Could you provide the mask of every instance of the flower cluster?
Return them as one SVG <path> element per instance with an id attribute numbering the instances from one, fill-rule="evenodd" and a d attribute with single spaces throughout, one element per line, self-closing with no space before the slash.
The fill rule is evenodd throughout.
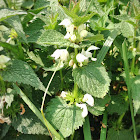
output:
<path id="1" fill-rule="evenodd" d="M 86 62 L 86 64 L 89 60 L 90 58 L 92 61 L 96 61 L 97 59 L 98 58 L 93 58 L 92 55 L 93 54 L 89 51 L 94 50 L 98 50 L 99 48 L 95 46 L 90 46 L 86 51 L 83 49 L 82 48 L 82 52 L 77 54 L 76 57 L 77 62 L 79 62 L 79 66 L 82 67 L 84 62 Z"/>
<path id="2" fill-rule="evenodd" d="M 81 114 L 84 119 L 88 114 L 88 112 L 87 105 L 85 104 L 86 102 L 89 106 L 94 106 L 94 99 L 91 95 L 87 93 L 88 94 L 85 94 L 82 100 L 82 102 L 85 102 L 85 103 L 79 103 L 81 104 L 77 103 L 76 102 L 76 106 L 82 108 L 80 109 L 84 109 L 83 110 L 82 114 Z M 60 97 L 63 97 L 61 98 L 66 99 L 67 95 L 69 95 L 69 93 L 64 91 L 62 91 L 60 95 Z"/>
<path id="3" fill-rule="evenodd" d="M 58 25 L 63 25 L 66 29 L 67 32 L 65 36 L 64 37 L 65 39 L 69 39 L 70 41 L 75 42 L 77 39 L 78 42 L 82 40 L 83 38 L 87 36 L 88 32 L 86 29 L 86 25 L 85 24 L 81 24 L 81 25 L 77 27 L 73 24 L 72 23 L 70 19 L 65 19 Z"/>

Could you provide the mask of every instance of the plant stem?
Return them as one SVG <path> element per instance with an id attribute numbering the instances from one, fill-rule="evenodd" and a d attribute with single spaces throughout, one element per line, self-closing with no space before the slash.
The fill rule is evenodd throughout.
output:
<path id="1" fill-rule="evenodd" d="M 62 69 L 60 71 L 61 85 L 60 90 L 63 90 L 63 84 L 64 86 L 63 77 Z"/>
<path id="2" fill-rule="evenodd" d="M 134 140 L 137 140 L 136 131 L 136 129 L 134 117 L 133 106 L 132 102 L 131 89 L 130 81 L 129 68 L 127 55 L 126 42 L 125 40 L 122 45 L 122 50 L 124 63 L 126 78 L 126 82 L 128 90 L 128 96 L 130 105 L 131 117 L 133 126 L 134 136 Z"/>
<path id="3" fill-rule="evenodd" d="M 21 42 L 17 40 L 18 44 L 19 54 L 19 58 L 22 60 L 24 60 L 24 55 L 22 47 Z"/>
<path id="4" fill-rule="evenodd" d="M 78 87 L 76 83 L 74 83 L 74 98 L 78 98 Z"/>
<path id="5" fill-rule="evenodd" d="M 135 63 L 135 55 L 132 60 L 131 69 L 131 73 L 134 73 Z M 136 33 L 136 29 L 135 27 L 134 31 L 133 44 L 133 49 L 136 48 L 136 38 L 135 40 Z"/>
<path id="6" fill-rule="evenodd" d="M 85 119 L 85 121 L 83 127 L 84 136 L 84 140 L 92 140 L 91 135 L 90 126 L 89 117 L 88 115 Z"/>
<path id="7" fill-rule="evenodd" d="M 121 114 L 117 122 L 118 128 L 120 128 L 122 121 L 123 118 L 125 114 L 124 112 L 122 115 Z"/>
<path id="8" fill-rule="evenodd" d="M 0 92 L 2 92 L 2 94 L 5 93 L 5 84 L 1 75 L 0 76 L 0 85 L 1 91 Z"/>
<path id="9" fill-rule="evenodd" d="M 78 49 L 76 48 L 74 49 L 75 53 L 74 62 L 77 63 L 76 56 L 78 53 Z"/>
<path id="10" fill-rule="evenodd" d="M 106 140 L 107 126 L 107 111 L 105 110 L 103 117 L 102 124 L 105 126 L 102 126 L 100 136 L 100 140 Z"/>

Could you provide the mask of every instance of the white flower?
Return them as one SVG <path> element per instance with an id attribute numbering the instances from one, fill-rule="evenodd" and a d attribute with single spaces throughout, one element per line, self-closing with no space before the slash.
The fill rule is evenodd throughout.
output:
<path id="1" fill-rule="evenodd" d="M 76 60 L 80 63 L 86 61 L 84 60 L 89 60 L 87 59 L 89 58 L 84 55 L 80 53 L 76 55 Z"/>
<path id="2" fill-rule="evenodd" d="M 75 33 L 73 36 L 72 34 L 70 38 L 72 42 L 75 42 L 76 38 Z"/>
<path id="3" fill-rule="evenodd" d="M 65 49 L 57 49 L 51 56 L 55 58 L 56 61 L 59 57 L 61 59 L 59 60 L 66 61 L 68 58 L 69 54 L 67 50 Z"/>
<path id="4" fill-rule="evenodd" d="M 88 32 L 87 30 L 82 30 L 80 33 L 80 37 L 83 38 L 87 36 Z"/>
<path id="5" fill-rule="evenodd" d="M 85 94 L 83 98 L 83 102 L 85 102 L 91 106 L 95 105 L 94 104 L 94 99 L 91 95 L 87 93 L 88 94 Z"/>
<path id="6" fill-rule="evenodd" d="M 65 19 L 58 25 L 62 25 L 66 27 L 67 27 L 71 25 L 71 23 L 70 19 Z"/>
<path id="7" fill-rule="evenodd" d="M 92 50 L 96 50 L 100 49 L 100 48 L 93 45 L 91 46 L 87 49 L 88 52 Z"/>
<path id="8" fill-rule="evenodd" d="M 86 29 L 86 25 L 85 24 L 81 24 L 78 28 L 78 33 L 82 32 L 81 31 Z"/>
<path id="9" fill-rule="evenodd" d="M 0 55 L 0 64 L 4 64 L 8 62 L 10 59 L 9 57 L 2 55 Z"/>
<path id="10" fill-rule="evenodd" d="M 82 117 L 85 118 L 88 114 L 88 110 L 86 104 L 80 104 L 76 103 L 76 106 L 81 108 L 82 110 L 83 108 Z"/>
<path id="11" fill-rule="evenodd" d="M 77 68 L 77 66 L 74 62 L 73 69 Z"/>
<path id="12" fill-rule="evenodd" d="M 68 39 L 72 36 L 71 35 L 68 31 L 64 37 L 64 39 Z"/>
<path id="13" fill-rule="evenodd" d="M 0 51 L 4 50 L 2 49 L 4 48 L 0 46 Z"/>
<path id="14" fill-rule="evenodd" d="M 69 92 L 62 91 L 60 95 L 60 97 L 65 98 L 68 93 Z"/>
<path id="15" fill-rule="evenodd" d="M 66 27 L 66 31 L 70 33 L 72 35 L 73 35 L 74 29 L 74 25 L 72 23 L 70 26 Z"/>

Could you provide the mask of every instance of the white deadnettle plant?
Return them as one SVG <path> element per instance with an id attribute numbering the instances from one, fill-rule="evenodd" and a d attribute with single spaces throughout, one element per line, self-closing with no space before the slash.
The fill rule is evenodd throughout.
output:
<path id="1" fill-rule="evenodd" d="M 89 57 L 92 61 L 96 61 L 97 59 L 98 58 L 93 58 L 92 55 L 93 54 L 89 51 L 94 50 L 98 50 L 99 48 L 95 46 L 90 46 L 86 51 L 83 49 L 82 48 L 82 52 L 77 54 L 76 57 L 77 62 L 79 62 L 79 66 L 82 67 L 83 66 L 83 62 L 88 62 L 89 61 Z"/>

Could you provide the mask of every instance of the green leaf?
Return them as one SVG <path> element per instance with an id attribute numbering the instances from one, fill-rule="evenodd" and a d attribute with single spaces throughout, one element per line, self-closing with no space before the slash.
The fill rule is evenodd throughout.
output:
<path id="1" fill-rule="evenodd" d="M 64 35 L 59 32 L 58 32 L 55 30 L 48 30 L 42 33 L 44 34 L 41 35 L 37 41 L 37 43 L 44 46 L 45 44 L 45 46 L 48 45 L 59 45 L 61 47 L 65 46 L 69 46 L 75 48 L 79 48 L 79 46 L 73 43 L 72 43 L 69 41 L 65 39 L 64 40 Z"/>
<path id="2" fill-rule="evenodd" d="M 131 83 L 132 92 L 132 96 L 134 108 L 134 114 L 135 116 L 137 112 L 138 113 L 139 108 L 140 110 L 140 75 L 136 76 L 133 80 L 132 85 Z"/>
<path id="3" fill-rule="evenodd" d="M 87 37 L 84 39 L 87 40 L 87 39 L 92 42 L 96 42 L 99 41 L 104 40 L 104 38 L 103 34 L 98 34 L 93 36 Z"/>
<path id="4" fill-rule="evenodd" d="M 32 68 L 25 62 L 20 60 L 13 60 L 12 62 L 11 60 L 11 65 L 7 66 L 6 70 L 2 72 L 2 76 L 4 81 L 21 83 L 25 84 L 30 85 L 36 88 L 44 91 L 45 89 L 45 88 L 37 76 L 34 72 Z"/>
<path id="5" fill-rule="evenodd" d="M 17 10 L 3 9 L 1 9 L 0 12 L 1 13 L 0 16 L 0 21 L 4 20 L 8 18 L 16 15 L 21 15 L 26 14 L 28 13 L 23 11 Z"/>
<path id="6" fill-rule="evenodd" d="M 135 36 L 134 35 L 134 29 L 133 25 L 130 24 L 126 22 L 122 22 L 121 25 L 121 31 L 124 37 L 128 37 L 127 38 Z"/>
<path id="7" fill-rule="evenodd" d="M 79 128 L 79 127 L 83 125 L 84 119 L 81 114 L 82 112 L 82 110 L 74 105 L 70 105 L 66 103 L 67 102 L 59 97 L 55 97 L 57 98 L 54 98 L 50 101 L 46 110 L 46 117 L 50 122 L 64 137 L 65 138 L 72 134 L 74 131 L 75 130 Z"/>
<path id="8" fill-rule="evenodd" d="M 24 109 L 26 110 L 24 114 L 22 115 L 18 115 L 17 118 L 14 119 L 12 123 L 12 125 L 14 128 L 16 130 L 22 133 L 27 134 L 42 134 L 49 135 L 47 128 L 43 125 L 41 121 L 35 116 L 33 112 L 32 112 L 28 109 Z"/>
<path id="9" fill-rule="evenodd" d="M 125 130 L 118 131 L 120 130 L 116 130 L 112 128 L 110 129 L 109 129 L 108 133 L 107 140 L 133 140 L 133 133 L 129 130 L 123 129 Z"/>
<path id="10" fill-rule="evenodd" d="M 101 98 L 94 98 L 94 101 L 95 103 L 93 107 L 89 106 L 88 107 L 89 112 L 94 115 L 97 116 L 102 115 L 103 114 L 105 109 L 105 105 L 108 104 L 111 99 L 110 95 L 106 95 L 103 99 Z"/>
<path id="11" fill-rule="evenodd" d="M 43 0 L 39 1 L 41 0 L 36 0 L 34 7 L 34 9 L 42 9 L 48 6 L 49 6 L 49 1 L 47 0 Z"/>
<path id="12" fill-rule="evenodd" d="M 13 16 L 15 17 L 11 17 L 7 19 L 6 18 L 6 22 L 13 28 L 14 28 L 18 35 L 27 43 L 27 38 L 26 40 L 25 31 L 24 33 L 23 28 L 21 22 L 19 18 L 19 16 Z"/>
<path id="13" fill-rule="evenodd" d="M 7 49 L 8 50 L 9 50 L 15 54 L 16 56 L 18 53 L 18 47 L 16 45 L 12 45 L 8 43 L 0 41 L 0 46 L 1 46 Z"/>
<path id="14" fill-rule="evenodd" d="M 72 11 L 69 10 L 65 7 L 60 5 L 63 10 L 65 13 L 67 15 L 73 19 L 78 18 L 78 16 L 73 12 L 75 11 L 70 10 Z"/>
<path id="15" fill-rule="evenodd" d="M 73 70 L 73 74 L 74 80 L 81 89 L 86 92 L 94 96 L 94 97 L 103 98 L 107 93 L 109 89 L 111 79 L 110 81 L 110 77 L 109 79 L 108 74 L 103 66 L 96 64 L 95 64 L 92 63 L 87 66 L 85 66 L 81 68 L 77 68 Z"/>
<path id="16" fill-rule="evenodd" d="M 37 19 L 30 24 L 29 25 L 25 30 L 26 35 L 28 36 L 27 39 L 28 42 L 37 42 L 38 39 L 42 33 L 44 29 L 43 27 L 45 24 L 42 20 L 38 19 Z"/>
<path id="17" fill-rule="evenodd" d="M 123 99 L 121 95 L 112 95 L 111 98 L 111 102 L 110 102 L 108 107 L 107 108 L 108 113 L 111 114 L 116 113 L 120 115 L 124 113 L 128 110 L 129 104 L 128 102 Z"/>
<path id="18" fill-rule="evenodd" d="M 85 23 L 86 22 L 97 13 L 92 13 L 90 14 L 85 16 L 79 17 L 75 17 L 73 20 L 73 24 L 76 26 L 78 26 Z"/>

